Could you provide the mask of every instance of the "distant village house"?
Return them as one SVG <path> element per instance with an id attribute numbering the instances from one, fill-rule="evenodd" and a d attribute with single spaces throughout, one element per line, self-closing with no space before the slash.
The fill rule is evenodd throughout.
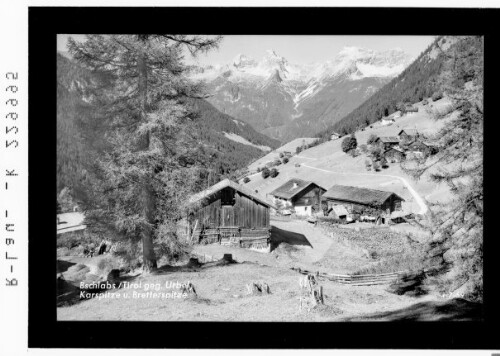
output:
<path id="1" fill-rule="evenodd" d="M 315 212 L 319 212 L 321 209 L 321 195 L 327 190 L 313 182 L 301 180 L 302 179 L 293 178 L 270 193 L 269 194 L 273 199 L 274 203 L 277 205 L 281 205 L 285 208 L 294 208 L 296 215 L 311 216 Z"/>
<path id="2" fill-rule="evenodd" d="M 395 119 L 390 117 L 386 117 L 381 120 L 381 125 L 384 126 L 393 125 L 391 124 L 395 123 Z"/>
<path id="3" fill-rule="evenodd" d="M 412 141 L 416 139 L 419 135 L 417 130 L 415 129 L 402 129 L 398 134 L 398 136 L 401 141 L 405 140 L 408 141 Z"/>
<path id="4" fill-rule="evenodd" d="M 405 151 L 396 146 L 393 146 L 384 151 L 384 157 L 388 160 L 396 162 L 400 162 L 403 161 L 406 157 Z"/>

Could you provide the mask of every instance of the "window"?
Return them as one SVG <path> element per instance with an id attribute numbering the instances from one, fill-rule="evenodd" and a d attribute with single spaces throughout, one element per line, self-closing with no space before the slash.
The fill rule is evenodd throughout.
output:
<path id="1" fill-rule="evenodd" d="M 231 189 L 223 189 L 221 192 L 221 205 L 234 205 L 235 201 L 235 195 L 233 190 Z"/>

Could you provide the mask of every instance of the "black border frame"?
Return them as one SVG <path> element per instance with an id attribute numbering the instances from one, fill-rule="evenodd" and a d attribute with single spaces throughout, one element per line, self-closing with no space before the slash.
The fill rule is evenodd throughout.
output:
<path id="1" fill-rule="evenodd" d="M 368 348 L 405 349 L 500 349 L 500 338 L 492 336 L 499 313 L 496 279 L 495 252 L 499 250 L 497 238 L 492 227 L 494 194 L 498 193 L 492 177 L 494 170 L 485 164 L 485 192 L 487 186 L 484 247 L 485 265 L 484 279 L 485 295 L 484 302 L 485 318 L 483 322 L 355 323 L 307 323 L 145 322 L 57 322 L 56 317 L 55 279 L 47 279 L 39 271 L 50 267 L 46 261 L 56 261 L 55 239 L 50 243 L 56 234 L 54 222 L 56 157 L 55 153 L 56 131 L 56 34 L 61 33 L 173 33 L 196 34 L 272 34 L 393 35 L 485 35 L 485 115 L 489 118 L 485 125 L 485 163 L 494 160 L 494 143 L 489 139 L 495 132 L 494 104 L 497 91 L 499 58 L 498 54 L 500 9 L 388 8 L 212 8 L 172 7 L 131 8 L 115 7 L 29 7 L 29 299 L 28 346 L 40 348 L 291 348 L 343 348 L 364 349 Z M 259 335 L 271 335 L 258 341 L 238 336 L 256 330 Z M 128 337 L 131 330 L 141 330 L 143 337 Z"/>

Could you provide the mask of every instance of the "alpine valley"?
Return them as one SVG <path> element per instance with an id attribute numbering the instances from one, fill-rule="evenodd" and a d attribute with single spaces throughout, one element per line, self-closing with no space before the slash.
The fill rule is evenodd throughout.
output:
<path id="1" fill-rule="evenodd" d="M 239 120 L 245 121 L 254 127 L 257 131 L 284 142 L 300 137 L 313 135 L 340 120 L 401 72 L 412 62 L 412 58 L 400 48 L 381 52 L 355 47 L 346 47 L 331 60 L 325 62 L 300 65 L 292 63 L 272 50 L 268 50 L 260 62 L 239 53 L 231 63 L 196 67 L 193 71 L 192 78 L 205 82 L 211 95 L 208 101 L 221 111 Z"/>

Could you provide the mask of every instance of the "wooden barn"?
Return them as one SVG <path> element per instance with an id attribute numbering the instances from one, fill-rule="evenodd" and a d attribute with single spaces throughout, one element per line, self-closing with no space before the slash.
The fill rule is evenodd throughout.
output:
<path id="1" fill-rule="evenodd" d="M 405 200 L 393 192 L 363 188 L 339 185 L 334 185 L 323 194 L 322 198 L 328 205 L 328 209 L 332 208 L 336 205 L 343 205 L 350 214 L 365 214 L 378 215 L 382 213 L 387 214 L 391 214 L 392 212 L 401 210 L 401 202 Z"/>
<path id="2" fill-rule="evenodd" d="M 273 199 L 274 203 L 277 205 L 281 203 L 284 208 L 294 208 L 296 215 L 312 216 L 313 211 L 320 212 L 321 210 L 321 196 L 326 190 L 313 182 L 301 180 L 302 179 L 293 178 L 270 193 L 269 194 Z"/>
<path id="3" fill-rule="evenodd" d="M 189 234 L 189 240 L 193 243 L 207 244 L 212 243 L 219 243 L 223 245 L 237 246 L 247 248 L 264 249 L 269 250 L 270 244 L 270 208 L 274 206 L 256 193 L 232 181 L 226 179 L 193 196 L 189 200 L 190 209 L 187 220 L 187 230 Z"/>

